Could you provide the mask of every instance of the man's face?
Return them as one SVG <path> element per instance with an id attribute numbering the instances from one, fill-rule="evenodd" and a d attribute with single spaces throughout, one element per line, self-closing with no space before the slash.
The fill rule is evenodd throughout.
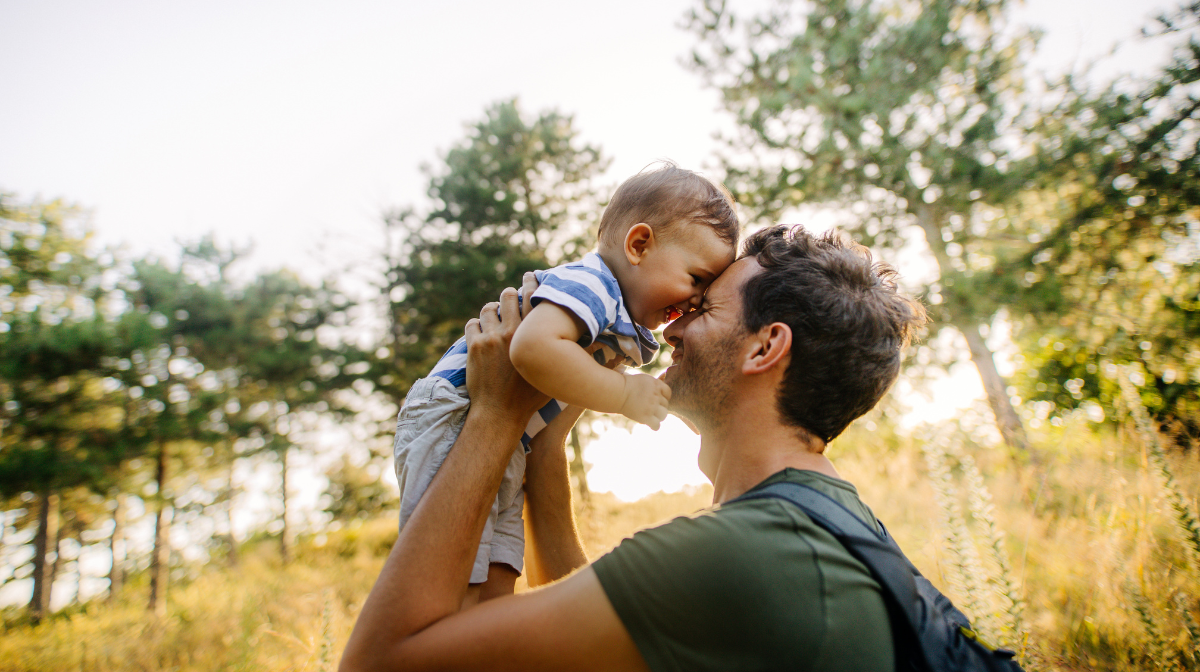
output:
<path id="1" fill-rule="evenodd" d="M 730 394 L 741 363 L 740 350 L 746 336 L 742 326 L 741 288 L 748 279 L 762 270 L 752 257 L 737 261 L 715 280 L 705 295 L 698 309 L 683 316 L 669 325 L 664 332 L 667 342 L 673 346 L 672 365 L 662 378 L 672 389 L 670 410 L 690 420 L 702 431 L 720 426 L 724 420 L 726 402 Z"/>

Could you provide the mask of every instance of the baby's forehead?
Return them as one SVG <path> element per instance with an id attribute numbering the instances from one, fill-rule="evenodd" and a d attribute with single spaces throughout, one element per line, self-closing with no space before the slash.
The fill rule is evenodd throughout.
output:
<path id="1" fill-rule="evenodd" d="M 736 249 L 734 245 L 718 235 L 710 228 L 693 225 L 692 230 L 674 237 L 670 244 L 675 244 L 688 261 L 699 269 L 715 277 L 736 260 Z"/>
<path id="2" fill-rule="evenodd" d="M 717 229 L 707 224 L 692 222 L 678 229 L 678 236 L 698 243 L 698 251 L 713 256 L 729 257 L 729 264 L 736 258 L 737 246 L 737 240 L 730 240 Z"/>
<path id="3" fill-rule="evenodd" d="M 666 226 L 658 235 L 664 235 L 668 241 L 705 242 L 705 247 L 714 252 L 718 250 L 725 252 L 732 256 L 736 254 L 737 240 L 730 240 L 717 228 L 704 221 L 682 220 Z"/>

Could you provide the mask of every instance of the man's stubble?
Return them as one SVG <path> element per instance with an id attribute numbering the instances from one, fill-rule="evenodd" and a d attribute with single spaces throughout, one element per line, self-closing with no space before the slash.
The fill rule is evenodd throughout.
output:
<path id="1" fill-rule="evenodd" d="M 728 413 L 727 402 L 732 392 L 733 378 L 737 369 L 737 353 L 742 339 L 740 333 L 723 335 L 719 341 L 701 350 L 695 344 L 689 344 L 683 361 L 671 367 L 665 380 L 672 388 L 670 407 L 671 411 L 688 419 L 702 431 L 711 430 L 723 425 Z"/>

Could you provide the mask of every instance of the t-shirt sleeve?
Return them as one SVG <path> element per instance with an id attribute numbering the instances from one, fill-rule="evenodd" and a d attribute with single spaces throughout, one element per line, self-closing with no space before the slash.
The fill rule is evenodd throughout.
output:
<path id="1" fill-rule="evenodd" d="M 588 332 L 580 342 L 585 347 L 591 344 L 600 333 L 616 322 L 621 294 L 615 278 L 609 274 L 580 264 L 572 264 L 549 269 L 539 274 L 539 286 L 531 298 L 531 304 L 535 306 L 542 301 L 549 301 L 561 307 L 577 317 L 585 326 Z"/>
<path id="2" fill-rule="evenodd" d="M 794 669 L 788 661 L 819 659 L 825 629 L 821 579 L 813 559 L 814 551 L 799 540 L 786 548 L 764 548 L 747 533 L 747 526 L 775 525 L 795 540 L 794 530 L 786 515 L 765 521 L 747 506 L 748 511 L 716 516 L 709 513 L 674 520 L 662 526 L 637 533 L 592 565 L 609 599 L 652 671 L 678 670 L 729 670 Z M 786 563 L 786 571 L 774 571 Z"/>

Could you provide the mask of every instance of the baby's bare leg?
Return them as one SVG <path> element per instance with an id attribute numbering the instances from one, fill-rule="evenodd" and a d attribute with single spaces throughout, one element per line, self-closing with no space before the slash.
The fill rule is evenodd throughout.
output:
<path id="1" fill-rule="evenodd" d="M 520 574 L 508 564 L 500 563 L 493 563 L 489 565 L 488 580 L 479 586 L 478 602 L 482 602 L 499 597 L 510 595 L 514 594 L 515 583 Z"/>
<path id="2" fill-rule="evenodd" d="M 515 583 L 520 574 L 506 563 L 493 563 L 489 566 L 488 579 L 482 584 L 470 584 L 460 607 L 460 611 L 464 611 L 482 602 L 499 597 L 513 594 L 515 589 Z"/>
<path id="3" fill-rule="evenodd" d="M 479 603 L 481 588 L 484 584 L 470 584 L 461 604 L 460 611 L 464 611 L 474 606 Z"/>

